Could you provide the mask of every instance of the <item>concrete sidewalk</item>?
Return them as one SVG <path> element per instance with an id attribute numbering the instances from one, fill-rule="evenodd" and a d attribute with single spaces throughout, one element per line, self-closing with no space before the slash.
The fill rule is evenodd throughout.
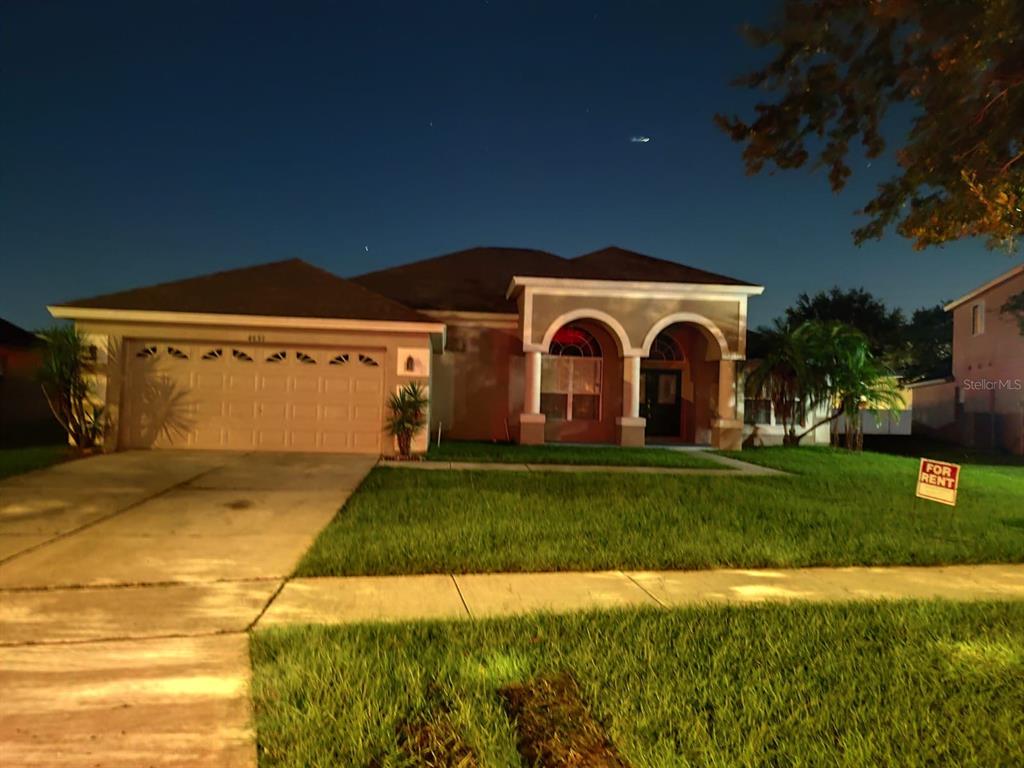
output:
<path id="1" fill-rule="evenodd" d="M 703 475 L 733 477 L 754 476 L 787 476 L 786 472 L 707 452 L 701 452 L 700 456 L 721 465 L 717 468 L 654 466 L 566 464 L 444 461 L 427 460 L 423 461 L 381 461 L 378 466 L 388 468 L 422 470 L 450 470 L 483 471 L 590 473 L 629 474 Z"/>
<path id="2" fill-rule="evenodd" d="M 930 567 L 867 567 L 746 570 L 514 573 L 325 578 L 291 579 L 259 621 L 258 626 L 298 623 L 351 623 L 363 621 L 472 618 L 514 615 L 537 611 L 567 611 L 634 606 L 672 607 L 705 603 L 747 603 L 802 600 L 819 602 L 911 598 L 943 598 L 955 600 L 1024 600 L 1024 564 Z"/>

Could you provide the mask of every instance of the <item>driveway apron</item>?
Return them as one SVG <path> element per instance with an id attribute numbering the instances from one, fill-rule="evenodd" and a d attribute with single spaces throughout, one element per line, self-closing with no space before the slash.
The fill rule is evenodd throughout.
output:
<path id="1" fill-rule="evenodd" d="M 0 761 L 5 766 L 256 765 L 248 692 L 249 670 L 246 630 L 254 623 L 321 528 L 329 522 L 376 461 L 372 457 L 300 454 L 138 451 L 99 456 L 0 481 L 0 730 Z"/>

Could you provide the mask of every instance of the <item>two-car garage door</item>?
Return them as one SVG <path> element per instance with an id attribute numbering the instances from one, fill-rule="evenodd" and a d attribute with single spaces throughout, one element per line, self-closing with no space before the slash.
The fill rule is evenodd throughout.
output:
<path id="1" fill-rule="evenodd" d="M 321 451 L 330 452 L 380 453 L 382 440 L 384 399 L 383 350 L 371 350 L 139 340 L 126 343 L 126 378 L 123 393 L 123 438 L 129 447 L 168 447 L 212 449 Z"/>

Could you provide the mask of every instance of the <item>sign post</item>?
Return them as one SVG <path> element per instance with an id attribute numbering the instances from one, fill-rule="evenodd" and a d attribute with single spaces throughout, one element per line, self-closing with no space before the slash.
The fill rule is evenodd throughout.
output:
<path id="1" fill-rule="evenodd" d="M 960 466 L 955 464 L 922 458 L 920 462 L 917 484 L 916 497 L 922 498 L 952 506 L 956 503 Z"/>

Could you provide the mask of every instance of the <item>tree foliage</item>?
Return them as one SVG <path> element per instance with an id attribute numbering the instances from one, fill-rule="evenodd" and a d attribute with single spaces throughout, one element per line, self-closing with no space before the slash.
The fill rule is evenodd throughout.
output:
<path id="1" fill-rule="evenodd" d="M 400 456 L 410 457 L 412 440 L 426 425 L 427 412 L 429 401 L 427 393 L 423 386 L 417 382 L 412 382 L 403 386 L 398 392 L 391 395 L 388 401 L 389 414 L 387 425 L 390 433 L 397 438 Z"/>
<path id="2" fill-rule="evenodd" d="M 843 290 L 836 286 L 826 292 L 822 291 L 811 296 L 804 292 L 798 296 L 795 304 L 786 310 L 786 316 L 790 323 L 798 325 L 808 321 L 835 322 L 851 326 L 865 335 L 875 356 L 884 357 L 894 355 L 901 346 L 905 317 L 900 309 L 889 309 L 884 302 L 862 288 Z"/>
<path id="3" fill-rule="evenodd" d="M 748 173 L 758 173 L 768 164 L 783 169 L 799 168 L 810 161 L 827 169 L 832 190 L 842 190 L 851 174 L 850 153 L 858 138 L 868 159 L 880 157 L 886 149 L 883 121 L 892 109 L 906 104 L 912 112 L 912 124 L 904 142 L 894 153 L 900 169 L 861 210 L 870 220 L 853 232 L 856 243 L 881 236 L 890 225 L 920 248 L 970 236 L 986 237 L 989 246 L 1015 250 L 1024 222 L 1024 3 L 1019 0 L 785 0 L 781 20 L 771 28 L 746 30 L 753 44 L 777 49 L 768 65 L 742 78 L 737 84 L 778 94 L 778 101 L 758 103 L 753 121 L 718 115 L 715 120 L 736 141 L 744 144 L 743 156 Z"/>
<path id="4" fill-rule="evenodd" d="M 865 409 L 874 412 L 877 418 L 882 412 L 899 412 L 904 406 L 897 377 L 877 359 L 865 334 L 845 323 L 812 319 L 795 326 L 790 322 L 776 321 L 775 327 L 760 330 L 763 353 L 749 380 L 751 387 L 771 400 L 784 432 L 784 445 L 795 445 L 820 426 L 846 418 L 846 447 L 859 450 L 863 444 L 861 413 Z M 818 413 L 817 421 L 804 419 L 804 414 Z"/>

